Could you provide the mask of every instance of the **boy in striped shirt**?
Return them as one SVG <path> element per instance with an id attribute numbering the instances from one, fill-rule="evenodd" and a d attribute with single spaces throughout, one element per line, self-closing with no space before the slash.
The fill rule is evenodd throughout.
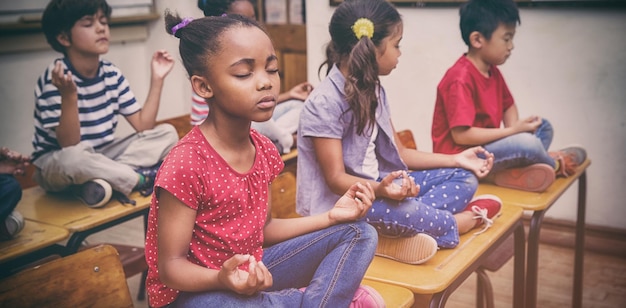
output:
<path id="1" fill-rule="evenodd" d="M 111 63 L 99 57 L 108 52 L 110 35 L 108 22 L 111 15 L 111 7 L 103 0 L 86 1 L 76 0 L 52 0 L 47 6 L 42 18 L 42 27 L 48 42 L 54 50 L 63 53 L 64 57 L 54 60 L 37 81 L 35 89 L 35 131 L 33 141 L 34 151 L 32 157 L 33 163 L 36 167 L 35 180 L 47 191 L 64 191 L 69 190 L 90 207 L 98 207 L 106 205 L 114 190 L 126 196 L 136 189 L 146 195 L 151 194 L 154 177 L 161 161 L 178 139 L 175 129 L 170 124 L 155 125 L 164 79 L 175 64 L 172 58 L 165 50 L 155 51 L 151 63 L 151 82 L 148 96 L 143 106 L 139 104 L 120 70 Z M 124 138 L 115 138 L 114 134 L 118 123 L 118 114 L 123 115 L 136 132 Z"/>

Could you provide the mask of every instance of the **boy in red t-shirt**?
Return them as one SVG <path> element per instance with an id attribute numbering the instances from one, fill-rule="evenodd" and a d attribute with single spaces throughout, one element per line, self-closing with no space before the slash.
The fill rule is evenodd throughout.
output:
<path id="1" fill-rule="evenodd" d="M 463 39 L 468 46 L 468 52 L 461 56 L 457 61 L 446 73 L 437 88 L 437 95 L 432 128 L 433 151 L 439 153 L 458 153 L 472 146 L 481 145 L 495 156 L 493 168 L 489 177 L 496 185 L 531 191 L 543 191 L 553 182 L 556 176 L 566 177 L 574 173 L 576 168 L 586 159 L 586 151 L 580 147 L 570 147 L 554 152 L 547 152 L 553 138 L 553 129 L 548 121 L 534 115 L 520 120 L 517 107 L 502 75 L 497 66 L 503 64 L 511 54 L 516 26 L 520 21 L 519 12 L 513 0 L 471 0 L 460 8 L 460 26 Z"/>

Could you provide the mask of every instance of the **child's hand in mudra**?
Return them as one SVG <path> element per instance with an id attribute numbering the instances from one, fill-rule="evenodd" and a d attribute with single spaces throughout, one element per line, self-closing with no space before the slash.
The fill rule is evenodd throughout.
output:
<path id="1" fill-rule="evenodd" d="M 382 179 L 376 191 L 376 196 L 385 197 L 395 200 L 402 200 L 406 198 L 417 196 L 420 190 L 420 186 L 416 184 L 413 178 L 409 176 L 405 170 L 399 170 L 390 173 Z"/>
<path id="2" fill-rule="evenodd" d="M 272 286 L 273 282 L 272 275 L 263 263 L 256 260 L 253 256 L 237 254 L 225 261 L 218 274 L 218 279 L 224 287 L 236 293 L 244 295 L 252 295 L 258 292 L 266 289 Z M 239 266 L 246 263 L 248 261 L 248 271 L 240 270 Z"/>
<path id="3" fill-rule="evenodd" d="M 353 184 L 336 203 L 334 207 L 328 212 L 329 218 L 333 224 L 342 222 L 353 221 L 366 215 L 367 211 L 371 208 L 373 200 L 375 199 L 375 195 L 373 189 L 369 183 L 362 184 L 357 182 L 358 183 Z"/>

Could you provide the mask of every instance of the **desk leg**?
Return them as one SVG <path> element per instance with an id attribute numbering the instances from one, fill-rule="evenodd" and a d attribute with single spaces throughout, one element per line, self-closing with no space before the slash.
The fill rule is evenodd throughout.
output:
<path id="1" fill-rule="evenodd" d="M 526 292 L 526 307 L 536 307 L 537 303 L 537 292 L 538 270 L 539 235 L 542 222 L 545 213 L 545 209 L 540 211 L 534 211 L 530 223 L 527 245 L 528 245 L 527 257 L 526 286 L 525 290 Z"/>
<path id="2" fill-rule="evenodd" d="M 101 225 L 97 226 L 87 230 L 74 232 L 66 244 L 66 251 L 67 255 L 69 255 L 77 252 L 80 247 L 83 241 L 90 235 L 96 233 L 114 226 L 125 222 L 135 218 L 139 216 L 147 216 L 149 212 L 149 208 L 145 208 L 140 211 L 132 213 L 126 216 L 122 217 Z M 146 218 L 144 218 L 144 228 L 145 224 Z"/>
<path id="3" fill-rule="evenodd" d="M 578 207 L 576 227 L 575 253 L 574 268 L 574 282 L 572 302 L 572 306 L 576 308 L 582 307 L 583 274 L 584 249 L 585 239 L 585 226 L 586 204 L 586 172 L 583 172 L 578 180 L 579 184 L 578 191 Z"/>
<path id="4" fill-rule="evenodd" d="M 525 259 L 526 253 L 525 248 L 526 244 L 524 224 L 520 221 L 515 231 L 514 240 L 515 240 L 514 251 L 514 272 L 513 307 L 517 308 L 524 307 L 524 303 L 525 291 L 524 293 L 525 286 L 524 282 L 525 278 Z"/>

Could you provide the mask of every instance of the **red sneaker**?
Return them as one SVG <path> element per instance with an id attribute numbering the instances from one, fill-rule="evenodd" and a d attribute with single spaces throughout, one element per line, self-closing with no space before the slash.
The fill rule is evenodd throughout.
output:
<path id="1" fill-rule="evenodd" d="M 481 226 L 479 225 L 484 224 L 484 227 L 479 231 L 474 234 L 480 234 L 486 231 L 493 224 L 493 220 L 500 215 L 501 212 L 502 202 L 498 196 L 487 194 L 474 197 L 469 203 L 464 211 L 470 211 L 475 214 L 474 219 L 478 220 L 475 227 Z"/>
<path id="2" fill-rule="evenodd" d="M 523 167 L 506 169 L 496 173 L 494 177 L 494 183 L 498 186 L 522 190 L 534 192 L 541 192 L 546 190 L 555 180 L 555 171 L 549 164 L 538 163 Z"/>
<path id="3" fill-rule="evenodd" d="M 356 291 L 353 298 L 351 304 L 350 302 L 349 308 L 385 308 L 386 306 L 384 301 L 381 295 L 373 288 L 369 286 L 365 285 L 360 285 Z"/>

